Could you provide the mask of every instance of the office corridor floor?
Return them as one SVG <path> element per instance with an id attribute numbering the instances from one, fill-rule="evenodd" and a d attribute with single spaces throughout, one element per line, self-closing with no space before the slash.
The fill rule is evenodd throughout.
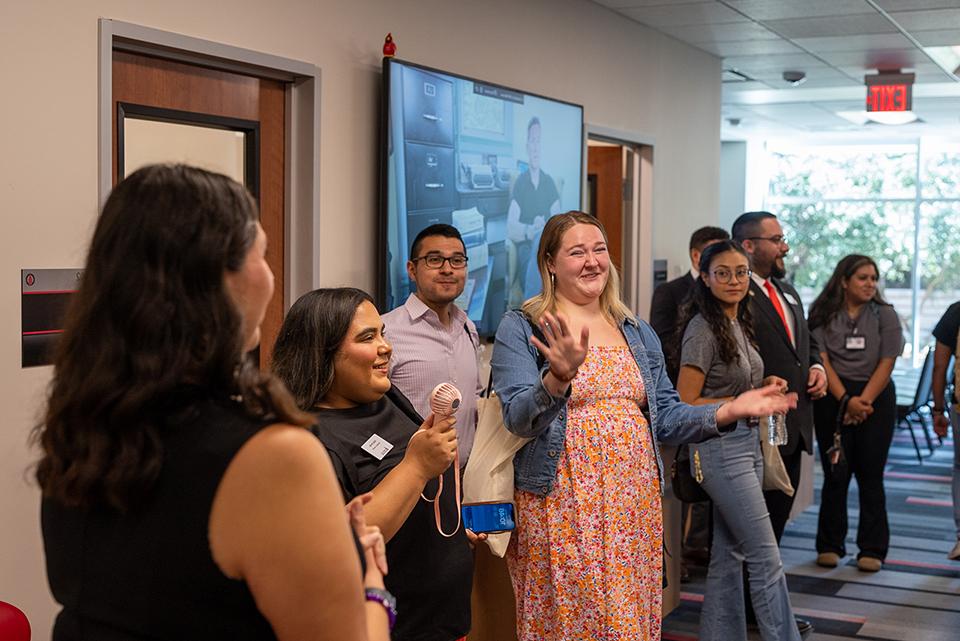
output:
<path id="1" fill-rule="evenodd" d="M 872 640 L 921 641 L 960 641 L 960 563 L 945 558 L 955 539 L 951 502 L 952 445 L 948 440 L 919 466 L 908 432 L 897 431 L 885 478 L 891 530 L 891 550 L 883 569 L 876 574 L 860 573 L 855 564 L 857 512 L 855 483 L 851 485 L 850 528 L 847 545 L 849 554 L 836 569 L 825 569 L 814 564 L 818 501 L 788 526 L 781 546 L 794 612 L 814 622 L 815 630 L 806 641 Z M 683 584 L 682 604 L 663 622 L 664 641 L 692 641 L 697 639 L 705 572 L 694 570 L 688 583 Z M 822 480 L 817 462 L 817 497 Z M 750 630 L 750 639 L 761 639 L 755 628 Z"/>

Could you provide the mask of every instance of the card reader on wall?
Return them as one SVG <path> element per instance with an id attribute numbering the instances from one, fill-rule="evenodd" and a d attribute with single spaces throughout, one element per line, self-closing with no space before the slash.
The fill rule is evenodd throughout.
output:
<path id="1" fill-rule="evenodd" d="M 492 166 L 484 164 L 475 164 L 470 166 L 471 185 L 473 189 L 494 189 L 495 183 Z"/>

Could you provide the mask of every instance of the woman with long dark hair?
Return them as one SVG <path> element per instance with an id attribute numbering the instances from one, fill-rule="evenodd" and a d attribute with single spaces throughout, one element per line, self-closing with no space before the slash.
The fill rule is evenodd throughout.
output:
<path id="1" fill-rule="evenodd" d="M 470 595 L 473 563 L 466 532 L 459 528 L 454 461 L 457 444 L 454 415 L 420 417 L 407 398 L 391 384 L 388 374 L 392 349 L 384 334 L 384 324 L 369 294 L 354 287 L 317 289 L 304 295 L 292 306 L 283 323 L 274 348 L 273 367 L 278 377 L 290 387 L 300 407 L 317 415 L 318 424 L 314 432 L 328 450 L 343 493 L 348 500 L 370 491 L 372 498 L 365 508 L 368 522 L 380 528 L 387 541 L 386 550 L 390 571 L 385 584 L 396 595 L 399 614 L 392 638 L 396 641 L 452 641 L 466 635 L 470 627 Z M 444 491 L 438 495 L 438 479 L 442 474 Z"/>
<path id="2" fill-rule="evenodd" d="M 742 418 L 730 434 L 690 446 L 691 468 L 713 502 L 714 532 L 700 627 L 700 639 L 731 641 L 747 639 L 742 574 L 744 561 L 749 573 L 749 590 L 761 636 L 766 641 L 798 641 L 800 637 L 791 608 L 787 586 L 778 547 L 762 493 L 763 463 L 759 430 L 753 429 Z M 682 342 L 680 348 L 678 390 L 682 401 L 695 405 L 730 401 L 746 391 L 767 385 L 776 385 L 786 392 L 786 381 L 775 376 L 763 377 L 763 363 L 755 345 L 748 295 L 751 274 L 747 254 L 733 241 L 721 241 L 706 248 L 700 257 L 700 277 L 695 283 L 691 302 L 681 315 Z"/>
<path id="3" fill-rule="evenodd" d="M 659 340 L 648 324 L 636 319 L 620 298 L 617 270 L 610 261 L 605 230 L 596 218 L 579 211 L 552 216 L 544 227 L 537 256 L 543 292 L 525 302 L 521 311 L 507 312 L 498 328 L 492 359 L 493 385 L 502 403 L 504 424 L 512 433 L 532 439 L 515 456 L 517 526 L 506 554 L 517 602 L 518 638 L 522 641 L 565 641 L 573 638 L 606 641 L 653 641 L 661 638 L 662 561 L 662 466 L 657 443 L 676 444 L 713 438 L 733 428 L 741 417 L 796 407 L 796 396 L 784 396 L 776 386 L 751 390 L 726 403 L 694 407 L 681 402 L 667 376 Z"/>
<path id="4" fill-rule="evenodd" d="M 157 165 L 137 170 L 113 189 L 98 220 L 78 293 L 74 295 L 57 355 L 44 418 L 34 435 L 42 451 L 36 474 L 43 492 L 42 525 L 49 581 L 55 598 L 63 605 L 52 634 L 56 641 L 79 639 L 154 640 L 387 639 L 387 611 L 377 602 L 364 606 L 361 567 L 328 457 L 307 429 L 313 418 L 299 410 L 279 380 L 259 372 L 247 353 L 258 345 L 265 308 L 273 292 L 273 275 L 264 259 L 266 240 L 253 199 L 242 186 L 224 176 L 185 166 Z M 367 543 L 365 584 L 377 594 L 382 590 L 381 562 L 370 553 L 380 534 L 366 530 L 359 503 L 350 506 L 355 526 Z"/>
<path id="5" fill-rule="evenodd" d="M 901 323 L 893 307 L 885 301 L 878 290 L 879 269 L 870 257 L 853 254 L 841 259 L 824 289 L 811 306 L 809 325 L 820 346 L 828 379 L 829 394 L 814 405 L 815 426 L 824 474 L 816 542 L 818 565 L 835 568 L 846 552 L 845 541 L 848 527 L 847 496 L 851 476 L 856 476 L 859 491 L 858 566 L 862 571 L 875 572 L 881 568 L 889 547 L 889 531 L 883 482 L 883 473 L 896 422 L 896 391 L 891 377 L 895 362 L 903 347 Z M 838 434 L 847 465 L 834 465 L 829 454 Z"/>

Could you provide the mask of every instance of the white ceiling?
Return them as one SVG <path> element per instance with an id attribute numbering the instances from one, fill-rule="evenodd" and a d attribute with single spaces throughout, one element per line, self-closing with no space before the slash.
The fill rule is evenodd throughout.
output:
<path id="1" fill-rule="evenodd" d="M 594 0 L 618 13 L 723 59 L 723 139 L 745 138 L 752 135 L 783 136 L 824 134 L 867 139 L 886 139 L 924 135 L 960 136 L 960 79 L 944 71 L 929 58 L 921 47 L 960 45 L 960 0 Z M 835 114 L 840 111 L 863 111 L 866 93 L 864 75 L 897 68 L 916 74 L 914 109 L 922 122 L 895 128 L 874 124 L 856 125 Z M 803 71 L 807 81 L 795 88 L 781 78 L 784 71 Z M 749 82 L 727 82 L 729 69 L 749 77 Z"/>

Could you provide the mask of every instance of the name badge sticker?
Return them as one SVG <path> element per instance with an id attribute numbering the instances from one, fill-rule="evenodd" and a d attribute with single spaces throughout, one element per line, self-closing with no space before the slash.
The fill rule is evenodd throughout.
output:
<path id="1" fill-rule="evenodd" d="M 845 339 L 845 347 L 847 350 L 856 351 L 864 350 L 866 346 L 865 336 L 861 335 L 848 335 Z"/>
<path id="2" fill-rule="evenodd" d="M 360 448 L 374 457 L 378 460 L 382 460 L 391 449 L 395 446 L 376 434 L 373 434 Z"/>
<path id="3" fill-rule="evenodd" d="M 793 295 L 784 292 L 783 295 L 784 298 L 789 304 L 794 305 L 798 305 L 798 301 L 797 300 Z"/>

